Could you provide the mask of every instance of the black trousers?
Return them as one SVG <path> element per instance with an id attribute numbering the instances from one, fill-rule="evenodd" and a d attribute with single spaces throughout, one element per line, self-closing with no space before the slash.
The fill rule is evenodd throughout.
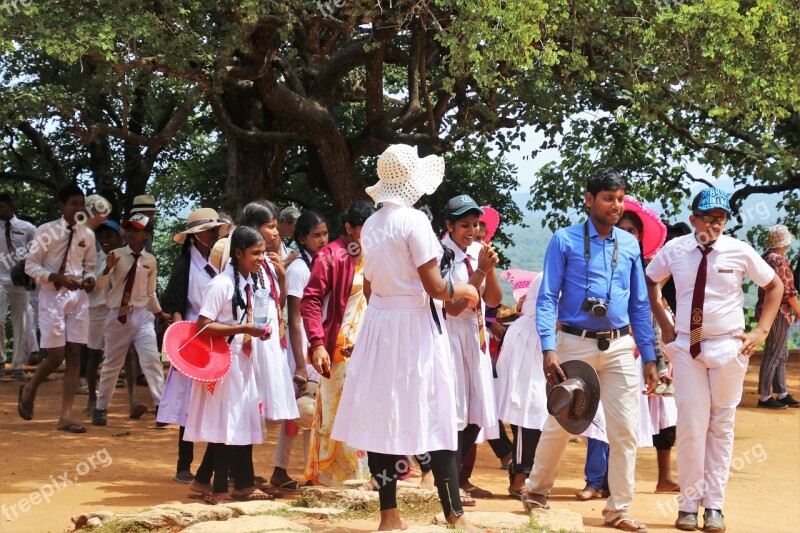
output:
<path id="1" fill-rule="evenodd" d="M 233 452 L 234 447 L 219 443 L 208 443 L 205 453 L 200 465 L 196 471 L 195 478 L 200 484 L 210 484 L 213 475 L 213 492 L 217 494 L 228 493 L 228 479 Z"/>
<path id="2" fill-rule="evenodd" d="M 672 426 L 663 429 L 657 434 L 653 436 L 653 445 L 658 451 L 669 450 L 674 446 L 676 438 L 676 426 Z"/>
<path id="3" fill-rule="evenodd" d="M 499 425 L 499 437 L 496 439 L 490 439 L 488 442 L 495 455 L 498 459 L 502 459 L 514 451 L 514 446 L 507 434 L 506 429 L 502 421 L 498 421 Z M 511 426 L 513 432 L 515 427 Z"/>
<path id="4" fill-rule="evenodd" d="M 426 465 L 432 471 L 445 518 L 454 514 L 458 516 L 464 515 L 459 493 L 458 474 L 458 469 L 456 465 L 456 453 L 450 450 L 440 450 L 417 456 L 420 465 Z M 385 454 L 374 452 L 368 452 L 367 458 L 371 474 L 378 487 L 381 511 L 397 508 L 396 493 L 396 486 L 398 477 L 408 469 L 408 460 L 406 456 Z"/>
<path id="5" fill-rule="evenodd" d="M 194 456 L 193 453 L 194 443 L 190 441 L 186 441 L 183 439 L 185 432 L 185 427 L 181 425 L 179 429 L 178 451 L 177 473 L 184 471 L 190 471 Z"/>

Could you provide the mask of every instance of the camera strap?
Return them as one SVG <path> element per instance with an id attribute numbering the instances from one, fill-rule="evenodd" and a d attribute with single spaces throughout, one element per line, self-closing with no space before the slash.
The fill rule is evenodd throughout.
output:
<path id="1" fill-rule="evenodd" d="M 589 265 L 591 257 L 589 230 L 589 220 L 587 219 L 584 224 L 584 257 L 586 264 L 585 297 L 588 297 L 589 283 Z M 616 234 L 612 227 L 613 244 L 613 249 L 611 265 L 611 277 L 608 283 L 607 291 L 606 302 L 610 304 L 610 298 L 611 286 L 613 282 L 614 273 L 618 262 L 618 242 Z"/>

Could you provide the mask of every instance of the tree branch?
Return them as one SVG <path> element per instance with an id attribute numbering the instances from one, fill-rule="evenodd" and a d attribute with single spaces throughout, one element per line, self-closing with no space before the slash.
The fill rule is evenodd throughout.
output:
<path id="1" fill-rule="evenodd" d="M 217 94 L 212 92 L 208 96 L 212 110 L 219 121 L 220 128 L 227 134 L 244 141 L 255 143 L 282 143 L 299 144 L 305 141 L 302 137 L 293 133 L 275 132 L 267 132 L 255 130 L 247 130 L 234 124 L 230 115 Z"/>

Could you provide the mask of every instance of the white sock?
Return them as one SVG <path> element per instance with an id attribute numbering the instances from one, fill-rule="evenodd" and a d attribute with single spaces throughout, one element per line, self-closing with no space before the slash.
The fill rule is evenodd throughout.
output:
<path id="1" fill-rule="evenodd" d="M 761 402 L 764 402 L 768 400 L 771 396 L 772 395 L 761 395 L 759 398 Z"/>
<path id="2" fill-rule="evenodd" d="M 779 400 L 784 398 L 789 395 L 787 394 L 789 393 L 780 393 L 777 395 L 777 399 L 779 399 Z"/>

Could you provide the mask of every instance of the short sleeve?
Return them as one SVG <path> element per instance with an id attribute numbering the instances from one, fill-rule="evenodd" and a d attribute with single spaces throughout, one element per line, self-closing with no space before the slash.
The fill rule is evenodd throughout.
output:
<path id="1" fill-rule="evenodd" d="M 205 292 L 202 305 L 199 311 L 199 315 L 210 319 L 216 322 L 222 311 L 224 305 L 231 305 L 232 287 L 231 281 L 222 276 L 218 276 L 210 281 Z"/>
<path id="2" fill-rule="evenodd" d="M 287 296 L 302 298 L 306 286 L 310 277 L 310 273 L 302 258 L 298 258 L 288 267 L 286 274 L 286 284 Z"/>
<path id="3" fill-rule="evenodd" d="M 671 271 L 668 262 L 672 247 L 668 245 L 662 248 L 650 262 L 645 271 L 647 277 L 656 283 L 660 283 L 671 275 Z"/>
<path id="4" fill-rule="evenodd" d="M 408 217 L 410 226 L 407 238 L 407 242 L 414 266 L 418 268 L 433 259 L 439 259 L 442 255 L 442 245 L 437 239 L 435 234 L 426 216 L 421 212 L 417 211 L 413 211 L 413 216 Z"/>
<path id="5" fill-rule="evenodd" d="M 776 274 L 775 270 L 747 243 L 742 243 L 745 263 L 745 273 L 750 278 L 760 287 L 764 287 L 770 283 Z"/>

